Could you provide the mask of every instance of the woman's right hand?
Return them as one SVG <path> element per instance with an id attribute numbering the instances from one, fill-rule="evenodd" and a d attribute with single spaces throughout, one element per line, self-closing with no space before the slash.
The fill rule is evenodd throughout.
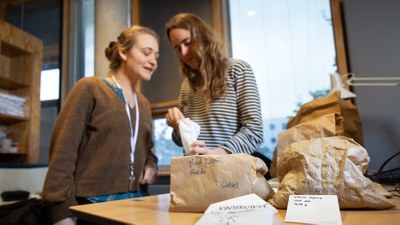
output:
<path id="1" fill-rule="evenodd" d="M 183 114 L 177 107 L 173 107 L 173 108 L 168 109 L 168 111 L 166 115 L 165 114 L 166 120 L 167 125 L 173 128 L 173 129 L 178 131 L 179 129 L 179 124 L 180 120 L 184 119 L 185 118 Z"/>

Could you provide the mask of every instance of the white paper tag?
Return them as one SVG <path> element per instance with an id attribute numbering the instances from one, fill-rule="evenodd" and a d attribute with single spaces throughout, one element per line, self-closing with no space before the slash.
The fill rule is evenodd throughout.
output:
<path id="1" fill-rule="evenodd" d="M 258 196 L 254 193 L 218 202 L 210 205 L 202 217 L 195 225 L 237 225 L 246 224 L 257 225 L 274 224 L 274 216 L 278 211 L 274 207 Z"/>
<path id="2" fill-rule="evenodd" d="M 288 205 L 285 218 L 285 222 L 292 222 L 327 225 L 342 225 L 340 210 L 337 197 L 336 195 L 290 195 L 289 198 Z"/>

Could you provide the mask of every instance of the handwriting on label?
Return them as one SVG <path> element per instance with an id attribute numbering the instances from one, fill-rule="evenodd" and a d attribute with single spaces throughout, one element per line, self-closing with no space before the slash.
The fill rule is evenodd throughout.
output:
<path id="1" fill-rule="evenodd" d="M 208 158 L 197 158 L 193 157 L 188 160 L 189 166 L 189 176 L 203 176 L 207 174 L 208 172 L 212 173 L 214 169 L 219 169 L 214 167 L 218 165 L 218 164 L 222 164 L 222 161 L 218 159 Z M 231 181 L 233 180 L 228 181 L 224 180 L 225 181 L 218 180 L 216 184 L 219 188 L 224 189 L 238 189 L 240 188 L 239 183 L 238 181 Z"/>
<path id="2" fill-rule="evenodd" d="M 228 205 L 230 206 L 223 205 L 218 207 L 218 210 L 223 211 L 233 211 L 250 210 L 261 209 L 268 208 L 268 204 L 258 204 L 244 205 L 239 204 L 235 205 Z M 216 211 L 212 211 L 212 213 L 221 213 L 217 211 Z"/>
<path id="3" fill-rule="evenodd" d="M 216 159 L 202 158 L 192 158 L 188 160 L 190 168 L 189 174 L 190 176 L 203 175 L 207 174 L 206 170 L 207 170 L 208 167 L 212 167 L 216 165 L 221 163 L 221 160 Z"/>
<path id="4" fill-rule="evenodd" d="M 196 169 L 191 169 L 190 172 L 190 176 L 197 175 L 202 175 L 206 174 L 206 172 L 202 167 L 200 170 Z"/>
<path id="5" fill-rule="evenodd" d="M 189 161 L 190 168 L 197 166 L 205 165 L 209 165 L 214 166 L 221 163 L 221 160 L 216 159 L 200 158 L 197 159 L 191 158 Z"/>
<path id="6" fill-rule="evenodd" d="M 223 189 L 239 189 L 239 185 L 238 182 L 233 182 L 227 181 L 229 182 L 223 181 L 220 183 L 220 187 Z"/>
<path id="7" fill-rule="evenodd" d="M 318 196 L 300 196 L 296 195 L 295 197 L 294 195 L 294 203 L 292 203 L 296 206 L 302 206 L 306 207 L 310 204 L 312 200 L 322 200 L 322 197 Z"/>

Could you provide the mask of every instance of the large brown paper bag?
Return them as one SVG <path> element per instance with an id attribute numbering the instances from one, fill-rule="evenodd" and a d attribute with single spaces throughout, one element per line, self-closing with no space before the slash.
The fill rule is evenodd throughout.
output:
<path id="1" fill-rule="evenodd" d="M 276 177 L 276 167 L 277 161 L 285 148 L 292 143 L 298 141 L 305 140 L 309 140 L 315 138 L 328 137 L 335 136 L 339 128 L 343 126 L 343 117 L 342 117 L 335 113 L 331 113 L 309 121 L 298 124 L 290 128 L 283 132 L 278 135 L 278 140 L 269 171 L 272 177 Z"/>
<path id="2" fill-rule="evenodd" d="M 349 100 L 345 100 L 340 98 L 340 92 L 336 91 L 326 96 L 315 99 L 302 105 L 296 116 L 292 118 L 288 121 L 287 128 L 290 128 L 298 124 L 306 122 L 331 113 L 335 113 L 344 118 L 343 127 L 336 127 L 336 136 L 346 136 L 352 138 L 361 145 L 363 145 L 363 136 L 361 120 L 357 107 Z"/>
<path id="3" fill-rule="evenodd" d="M 171 198 L 169 211 L 180 212 L 204 212 L 210 204 L 240 196 L 254 193 L 263 199 L 267 201 L 273 193 L 273 191 L 264 176 L 268 169 L 266 165 L 261 159 L 245 154 L 232 154 L 228 155 L 201 155 L 178 157 L 171 158 L 171 179 L 170 192 Z"/>
<path id="4" fill-rule="evenodd" d="M 360 145 L 352 139 L 344 136 L 333 136 L 335 137 L 319 138 L 295 142 L 286 147 L 279 159 L 277 170 L 280 182 L 278 190 L 275 195 L 268 201 L 277 208 L 287 208 L 289 195 L 337 195 L 340 208 L 364 208 L 381 209 L 390 208 L 394 206 L 391 202 L 387 200 L 384 196 L 377 192 L 373 182 L 364 176 L 368 166 L 369 158 L 367 151 Z"/>

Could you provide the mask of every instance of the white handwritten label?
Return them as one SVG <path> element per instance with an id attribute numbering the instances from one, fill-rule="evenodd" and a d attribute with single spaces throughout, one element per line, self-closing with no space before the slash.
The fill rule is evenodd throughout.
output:
<path id="1" fill-rule="evenodd" d="M 274 215 L 278 212 L 275 208 L 255 194 L 246 195 L 230 199 L 212 204 L 208 207 L 206 211 L 200 220 L 195 225 L 239 225 L 246 224 L 257 225 L 274 224 Z"/>
<path id="2" fill-rule="evenodd" d="M 342 225 L 340 210 L 337 197 L 336 195 L 290 195 L 289 198 L 288 205 L 285 218 L 285 222 L 291 222 L 327 225 Z"/>

